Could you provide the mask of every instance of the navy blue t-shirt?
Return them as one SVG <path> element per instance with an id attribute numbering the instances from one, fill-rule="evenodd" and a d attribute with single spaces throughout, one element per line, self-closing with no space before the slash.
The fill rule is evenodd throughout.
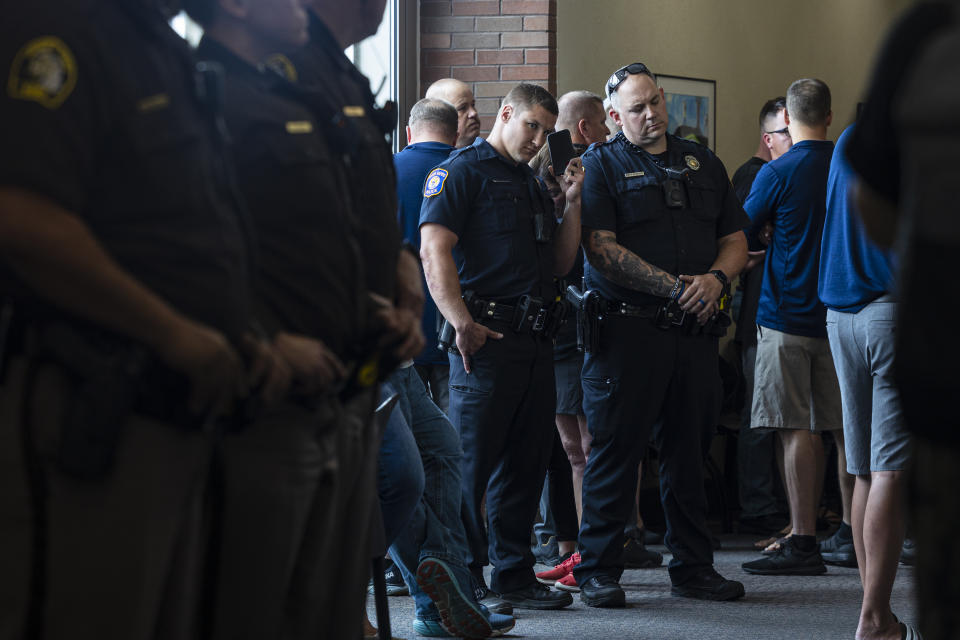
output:
<path id="1" fill-rule="evenodd" d="M 806 140 L 795 143 L 787 153 L 763 166 L 758 173 L 744 207 L 751 220 L 747 236 L 752 248 L 761 248 L 756 239 L 765 222 L 770 221 L 774 227 L 773 237 L 767 249 L 762 288 L 756 324 L 786 333 L 811 337 L 826 337 L 825 321 L 827 312 L 817 293 L 821 244 L 825 211 L 828 173 L 834 146 L 831 141 Z"/>
<path id="2" fill-rule="evenodd" d="M 419 249 L 420 245 L 419 220 L 423 196 L 423 185 L 426 175 L 435 167 L 447 159 L 454 148 L 441 142 L 423 142 L 409 145 L 394 156 L 394 164 L 397 176 L 398 204 L 398 219 L 405 239 Z M 422 327 L 426 342 L 425 348 L 415 359 L 416 364 L 448 364 L 447 355 L 437 349 L 438 337 L 437 321 L 438 311 L 424 280 L 423 285 L 426 296 L 422 321 Z"/>
<path id="3" fill-rule="evenodd" d="M 855 181 L 855 174 L 844 153 L 853 131 L 852 125 L 838 139 L 829 173 L 826 212 L 821 249 L 821 258 L 818 290 L 820 299 L 828 308 L 847 313 L 856 313 L 869 303 L 890 291 L 893 279 L 892 254 L 879 248 L 868 239 L 856 210 L 851 189 Z"/>
<path id="4" fill-rule="evenodd" d="M 473 290 L 478 298 L 513 304 L 520 296 L 528 294 L 546 299 L 554 297 L 553 270 L 553 246 L 549 243 L 536 243 L 534 235 L 534 213 L 543 213 L 546 224 L 556 226 L 552 201 L 542 188 L 528 165 L 514 162 L 502 156 L 485 140 L 478 138 L 473 145 L 455 151 L 450 158 L 427 175 L 419 224 L 436 223 L 449 229 L 459 237 L 453 252 L 462 291 Z"/>

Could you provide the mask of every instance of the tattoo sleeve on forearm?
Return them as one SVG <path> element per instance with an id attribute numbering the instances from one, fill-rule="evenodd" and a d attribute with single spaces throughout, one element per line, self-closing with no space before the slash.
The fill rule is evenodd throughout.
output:
<path id="1" fill-rule="evenodd" d="M 615 235 L 608 231 L 594 230 L 584 232 L 584 247 L 591 265 L 598 269 L 606 278 L 619 285 L 638 291 L 664 297 L 668 296 L 676 280 L 675 276 L 652 265 L 618 243 Z"/>

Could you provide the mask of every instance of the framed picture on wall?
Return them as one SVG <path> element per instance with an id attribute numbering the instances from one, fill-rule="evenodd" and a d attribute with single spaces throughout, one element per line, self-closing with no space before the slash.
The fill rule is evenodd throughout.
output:
<path id="1" fill-rule="evenodd" d="M 668 115 L 668 131 L 679 137 L 696 141 L 716 151 L 716 82 L 712 80 L 657 74 L 658 81 L 664 92 Z"/>

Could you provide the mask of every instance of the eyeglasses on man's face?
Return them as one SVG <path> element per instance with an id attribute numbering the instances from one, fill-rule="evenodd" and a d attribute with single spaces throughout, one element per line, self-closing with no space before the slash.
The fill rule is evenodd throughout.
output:
<path id="1" fill-rule="evenodd" d="M 766 134 L 781 134 L 789 137 L 790 135 L 788 128 L 789 127 L 784 127 L 784 128 L 772 131 L 765 131 Z"/>

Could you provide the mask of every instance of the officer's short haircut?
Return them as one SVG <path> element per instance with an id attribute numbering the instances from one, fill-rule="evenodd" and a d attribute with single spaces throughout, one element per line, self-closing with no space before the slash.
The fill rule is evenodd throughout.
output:
<path id="1" fill-rule="evenodd" d="M 212 24 L 217 14 L 218 8 L 218 0 L 181 0 L 181 8 L 191 19 L 202 27 L 207 28 Z"/>
<path id="2" fill-rule="evenodd" d="M 454 106 L 445 100 L 425 98 L 418 101 L 411 109 L 408 124 L 414 130 L 420 127 L 427 127 L 446 137 L 456 137 L 458 129 L 458 113 Z"/>
<path id="3" fill-rule="evenodd" d="M 778 113 L 786 108 L 786 98 L 782 96 L 778 96 L 765 102 L 759 114 L 759 125 L 762 131 L 765 129 L 765 123 L 768 118 L 776 117 Z"/>
<path id="4" fill-rule="evenodd" d="M 521 83 L 510 90 L 504 98 L 501 105 L 511 105 L 519 112 L 531 109 L 540 106 L 555 116 L 559 115 L 559 111 L 556 99 L 545 89 L 538 85 L 526 83 Z"/>
<path id="5" fill-rule="evenodd" d="M 598 110 L 605 112 L 603 99 L 595 93 L 583 90 L 569 92 L 561 96 L 558 101 L 559 114 L 556 126 L 557 130 L 568 129 L 575 129 L 581 119 L 588 119 Z"/>
<path id="6" fill-rule="evenodd" d="M 793 81 L 788 90 L 786 100 L 787 111 L 790 118 L 808 126 L 817 126 L 826 124 L 827 119 L 831 111 L 831 94 L 829 88 L 822 80 L 806 78 Z"/>

